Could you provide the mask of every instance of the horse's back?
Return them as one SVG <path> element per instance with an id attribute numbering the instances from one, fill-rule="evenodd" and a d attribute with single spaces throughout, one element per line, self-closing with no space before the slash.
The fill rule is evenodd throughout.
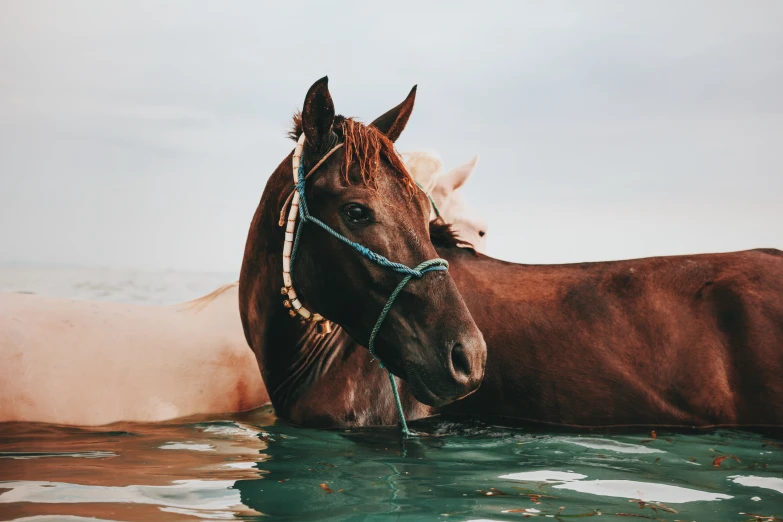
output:
<path id="1" fill-rule="evenodd" d="M 741 252 L 648 258 L 606 262 L 557 265 L 517 265 L 462 253 L 449 258 L 459 285 L 488 342 L 488 365 L 484 383 L 477 393 L 452 406 L 449 410 L 583 426 L 643 424 L 648 425 L 783 424 L 783 292 L 783 253 L 768 248 Z M 509 397 L 525 398 L 510 402 Z"/>
<path id="2" fill-rule="evenodd" d="M 86 425 L 104 424 L 121 420 L 136 421 L 155 421 L 188 415 L 250 408 L 266 398 L 252 351 L 245 345 L 235 306 L 225 313 L 211 314 L 185 306 L 168 307 L 81 301 L 17 294 L 0 294 L 0 354 L 5 362 L 0 371 L 0 395 L 7 399 L 0 406 L 0 421 L 21 420 Z"/>

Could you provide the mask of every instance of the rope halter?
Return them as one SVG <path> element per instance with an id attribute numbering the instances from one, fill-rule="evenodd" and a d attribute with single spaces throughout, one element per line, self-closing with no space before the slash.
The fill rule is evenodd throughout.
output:
<path id="1" fill-rule="evenodd" d="M 368 348 L 373 357 L 377 359 L 374 349 L 377 335 L 396 298 L 406 285 L 412 278 L 421 279 L 427 272 L 448 270 L 448 261 L 439 258 L 428 260 L 413 268 L 400 263 L 393 262 L 358 243 L 352 241 L 309 213 L 305 195 L 306 180 L 336 151 L 344 144 L 335 145 L 305 176 L 304 166 L 301 160 L 306 137 L 303 132 L 298 141 L 292 157 L 293 174 L 295 189 L 284 204 L 279 223 L 282 227 L 286 207 L 290 204 L 286 226 L 283 254 L 283 286 L 281 292 L 285 297 L 284 306 L 289 309 L 289 314 L 294 318 L 298 316 L 303 324 L 309 322 L 317 324 L 318 334 L 324 335 L 331 332 L 331 323 L 321 315 L 310 311 L 301 303 L 293 286 L 292 269 L 296 257 L 302 229 L 306 223 L 313 223 L 337 239 L 353 248 L 366 258 L 383 267 L 405 275 L 391 294 L 376 322 L 370 336 Z M 404 415 L 395 378 L 390 371 L 388 373 L 400 420 L 402 432 L 406 436 L 410 435 Z M 301 220 L 301 225 L 296 227 L 297 217 Z M 384 364 L 379 360 L 381 368 L 385 368 Z"/>

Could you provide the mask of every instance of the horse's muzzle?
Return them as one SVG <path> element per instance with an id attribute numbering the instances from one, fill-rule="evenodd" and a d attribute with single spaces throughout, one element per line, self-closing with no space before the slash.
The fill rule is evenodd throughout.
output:
<path id="1" fill-rule="evenodd" d="M 440 407 L 460 399 L 476 391 L 483 380 L 486 362 L 486 344 L 480 336 L 477 340 L 451 343 L 444 352 L 446 356 L 438 367 L 437 371 L 419 365 L 409 364 L 405 365 L 408 383 L 414 396 L 418 401 L 430 406 Z"/>

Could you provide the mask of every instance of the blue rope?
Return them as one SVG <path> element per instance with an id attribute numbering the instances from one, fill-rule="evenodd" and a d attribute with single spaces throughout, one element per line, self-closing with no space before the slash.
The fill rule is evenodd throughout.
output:
<path id="1" fill-rule="evenodd" d="M 296 189 L 300 195 L 299 207 L 300 225 L 296 230 L 291 254 L 290 269 L 293 285 L 293 267 L 300 240 L 301 232 L 307 222 L 315 224 L 337 239 L 357 250 L 360 254 L 379 265 L 405 275 L 391 294 L 378 319 L 371 333 L 368 348 L 373 358 L 378 359 L 374 350 L 377 335 L 396 298 L 412 278 L 421 278 L 427 273 L 433 271 L 447 271 L 449 266 L 446 260 L 438 258 L 426 261 L 413 268 L 389 260 L 385 257 L 372 251 L 366 247 L 347 238 L 336 231 L 320 220 L 310 215 L 305 198 L 305 189 L 306 179 L 303 162 L 299 164 L 298 178 Z M 396 381 L 392 373 L 387 369 L 403 435 L 407 437 L 411 436 L 406 421 Z M 379 360 L 380 367 L 385 368 L 383 362 Z M 437 215 L 440 216 L 439 212 L 432 202 Z"/>

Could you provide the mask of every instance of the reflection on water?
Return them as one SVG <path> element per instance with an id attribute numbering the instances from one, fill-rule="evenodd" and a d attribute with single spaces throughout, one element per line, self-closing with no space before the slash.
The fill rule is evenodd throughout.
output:
<path id="1" fill-rule="evenodd" d="M 0 459 L 4 458 L 15 459 L 57 458 L 69 457 L 88 458 L 105 458 L 117 456 L 116 453 L 104 451 L 83 451 L 81 452 L 50 452 L 46 453 L 34 452 L 0 452 Z"/>
<path id="2" fill-rule="evenodd" d="M 175 480 L 171 485 L 157 486 L 130 485 L 126 486 L 93 486 L 52 482 L 30 481 L 5 481 L 2 486 L 7 490 L 0 498 L 0 503 L 30 502 L 35 503 L 87 503 L 91 502 L 112 503 L 128 502 L 142 504 L 150 504 L 181 508 L 193 508 L 205 510 L 225 509 L 241 504 L 238 492 L 228 489 L 233 486 L 234 481 L 218 480 L 211 481 L 199 480 Z"/>
<path id="3" fill-rule="evenodd" d="M 112 522 L 105 519 L 100 519 L 92 517 L 69 516 L 54 515 L 56 516 L 42 515 L 36 515 L 38 516 L 25 517 L 14 519 L 18 522 Z"/>
<path id="4" fill-rule="evenodd" d="M 548 484 L 554 482 L 566 482 L 584 479 L 588 476 L 568 471 L 564 472 L 563 471 L 537 470 L 539 471 L 522 472 L 514 473 L 500 476 L 499 478 L 520 481 L 539 482 Z"/>
<path id="5" fill-rule="evenodd" d="M 255 412 L 216 419 L 194 419 L 187 422 L 80 429 L 18 424 L 0 425 L 0 520 L 180 520 L 218 519 L 420 520 L 499 521 L 538 517 L 574 518 L 724 521 L 749 520 L 749 514 L 783 517 L 783 447 L 779 440 L 735 430 L 693 435 L 659 433 L 655 440 L 645 434 L 565 436 L 535 432 L 431 421 L 417 423 L 416 429 L 427 435 L 401 443 L 397 430 L 314 431 L 294 428 L 277 421 L 267 408 Z"/>
<path id="6" fill-rule="evenodd" d="M 736 483 L 747 486 L 769 489 L 783 494 L 783 478 L 773 477 L 763 477 L 751 475 L 749 476 L 736 476 L 728 477 Z"/>
<path id="7" fill-rule="evenodd" d="M 126 425 L 107 428 L 81 429 L 13 423 L 0 426 L 0 519 L 7 520 L 33 516 L 47 517 L 51 516 L 94 517 L 105 520 L 233 519 L 237 516 L 261 516 L 258 512 L 243 504 L 238 491 L 232 487 L 238 479 L 263 477 L 264 472 L 254 467 L 268 458 L 264 433 L 238 419 L 226 421 Z M 275 420 L 265 410 L 247 418 L 258 424 L 271 424 Z"/>
<path id="8" fill-rule="evenodd" d="M 178 450 L 205 451 L 213 451 L 216 449 L 214 447 L 208 444 L 197 444 L 188 442 L 182 443 L 169 442 L 159 447 L 159 449 Z"/>
<path id="9" fill-rule="evenodd" d="M 654 501 L 672 503 L 682 503 L 700 501 L 709 501 L 734 498 L 728 495 L 701 491 L 692 489 L 662 484 L 625 480 L 592 480 L 586 481 L 567 482 L 553 487 L 557 489 L 566 489 L 590 494 L 641 500 L 649 502 Z"/>
<path id="10" fill-rule="evenodd" d="M 662 449 L 636 444 L 630 444 L 608 439 L 590 439 L 570 437 L 560 437 L 555 440 L 558 442 L 565 442 L 593 449 L 622 453 L 635 453 L 639 454 L 654 453 L 662 453 Z"/>

